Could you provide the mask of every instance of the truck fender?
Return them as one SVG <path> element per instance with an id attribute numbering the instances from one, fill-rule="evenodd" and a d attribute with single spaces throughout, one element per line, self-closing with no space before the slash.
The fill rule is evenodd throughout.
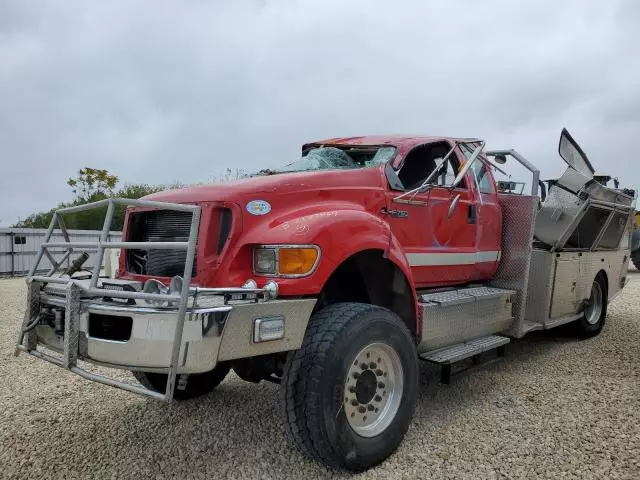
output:
<path id="1" fill-rule="evenodd" d="M 308 278 L 286 279 L 279 279 L 282 294 L 305 294 L 314 295 L 319 294 L 330 277 L 341 264 L 358 253 L 369 250 L 378 250 L 402 272 L 409 286 L 414 302 L 414 309 L 417 324 L 416 333 L 420 331 L 419 311 L 411 269 L 399 242 L 392 232 L 389 223 L 367 211 L 352 209 L 337 209 L 329 211 L 320 211 L 288 219 L 286 217 L 271 221 L 262 228 L 253 230 L 250 235 L 246 236 L 243 243 L 282 244 L 295 244 L 316 245 L 320 247 L 321 257 L 316 271 Z"/>

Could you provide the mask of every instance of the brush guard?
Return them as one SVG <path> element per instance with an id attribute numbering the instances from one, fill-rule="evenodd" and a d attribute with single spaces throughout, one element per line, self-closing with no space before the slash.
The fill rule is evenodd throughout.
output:
<path id="1" fill-rule="evenodd" d="M 168 402 L 172 400 L 176 382 L 185 321 L 187 315 L 214 312 L 228 312 L 233 308 L 227 305 L 231 299 L 237 298 L 267 301 L 277 296 L 277 285 L 273 282 L 263 288 L 196 288 L 190 286 L 195 256 L 200 217 L 200 206 L 193 205 L 115 198 L 83 205 L 60 209 L 54 213 L 36 260 L 26 280 L 28 285 L 27 306 L 15 350 L 15 355 L 24 352 L 70 371 L 86 379 L 164 401 Z M 168 377 L 165 392 L 161 393 L 88 371 L 78 366 L 79 353 L 80 325 L 83 303 L 106 296 L 117 299 L 130 300 L 158 300 L 166 302 L 177 302 L 176 324 L 171 347 L 170 364 L 166 367 L 148 369 L 158 373 L 166 373 Z M 107 249 L 186 249 L 186 256 L 182 287 L 179 294 L 157 293 L 99 288 L 98 284 L 105 251 Z M 186 212 L 191 213 L 191 222 L 188 240 L 180 242 L 108 242 L 108 235 L 110 231 L 116 205 Z M 38 337 L 34 327 L 38 324 L 41 307 L 41 290 L 45 284 L 64 284 L 64 328 L 62 356 L 55 356 L 38 350 Z M 96 209 L 107 207 L 99 242 L 71 242 L 62 215 Z M 88 286 L 70 277 L 55 276 L 72 253 L 84 249 L 98 249 Z M 188 313 L 189 299 L 193 296 L 193 307 L 197 304 L 196 299 L 200 296 L 216 296 L 224 298 L 223 305 L 206 309 L 193 309 Z M 53 266 L 45 276 L 35 275 L 44 256 Z M 60 229 L 65 242 L 49 242 L 56 227 Z M 56 248 L 66 249 L 61 259 L 57 262 L 49 250 Z"/>

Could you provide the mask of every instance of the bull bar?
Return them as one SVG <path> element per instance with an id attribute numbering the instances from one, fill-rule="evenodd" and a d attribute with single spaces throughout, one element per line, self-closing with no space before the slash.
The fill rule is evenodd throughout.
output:
<path id="1" fill-rule="evenodd" d="M 263 288 L 199 288 L 190 286 L 195 256 L 201 209 L 198 205 L 181 204 L 119 198 L 111 198 L 87 204 L 66 208 L 55 211 L 36 259 L 26 279 L 28 287 L 26 310 L 15 348 L 15 355 L 24 352 L 70 371 L 86 379 L 164 401 L 170 402 L 173 398 L 183 337 L 186 315 L 216 312 L 229 312 L 232 308 L 227 301 L 235 295 L 244 299 L 251 298 L 255 302 L 272 300 L 277 296 L 277 284 L 272 282 Z M 93 373 L 78 366 L 81 310 L 91 301 L 105 296 L 114 299 L 161 301 L 177 303 L 176 320 L 169 366 L 150 369 L 156 373 L 167 373 L 167 382 L 164 394 L 105 376 Z M 179 294 L 118 290 L 99 288 L 98 282 L 106 249 L 177 249 L 186 250 L 186 255 L 182 286 Z M 188 240 L 177 242 L 107 242 L 116 205 L 186 212 L 191 213 L 191 222 Z M 64 327 L 62 356 L 58 357 L 38 350 L 38 336 L 34 328 L 40 315 L 42 288 L 48 284 L 62 284 L 64 288 Z M 71 242 L 62 215 L 107 207 L 99 242 Z M 98 249 L 88 286 L 71 277 L 53 276 L 60 271 L 61 264 L 73 254 L 74 249 Z M 223 297 L 224 304 L 208 308 L 195 308 L 198 296 Z M 53 266 L 46 275 L 34 275 L 45 255 Z M 60 230 L 65 242 L 49 242 L 57 225 Z M 50 252 L 50 248 L 66 248 L 63 256 L 57 261 Z M 193 309 L 188 307 L 190 298 L 193 298 Z M 117 307 L 126 310 L 127 306 Z"/>

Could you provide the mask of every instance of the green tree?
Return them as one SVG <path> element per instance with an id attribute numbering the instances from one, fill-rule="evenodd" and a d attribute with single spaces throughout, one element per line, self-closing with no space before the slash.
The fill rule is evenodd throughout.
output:
<path id="1" fill-rule="evenodd" d="M 72 202 L 60 203 L 57 207 L 46 212 L 35 213 L 23 220 L 16 223 L 13 227 L 20 228 L 47 228 L 51 221 L 54 211 L 61 208 L 80 205 L 114 197 L 137 199 L 159 191 L 181 187 L 181 184 L 174 184 L 169 186 L 141 184 L 126 184 L 121 188 L 115 191 L 118 181 L 118 177 L 103 169 L 86 168 L 80 169 L 77 176 L 68 179 L 67 184 L 72 188 L 75 198 Z M 98 230 L 102 229 L 107 207 L 78 212 L 64 216 L 65 226 L 69 229 L 92 230 Z M 117 231 L 123 229 L 125 205 L 118 205 L 115 210 L 111 229 Z"/>
<path id="2" fill-rule="evenodd" d="M 109 173 L 106 169 L 97 169 L 89 167 L 80 169 L 77 176 L 69 178 L 67 183 L 71 188 L 77 199 L 87 200 L 93 198 L 99 195 L 109 196 L 113 194 L 113 190 L 118 182 L 118 177 Z"/>
<path id="3" fill-rule="evenodd" d="M 136 199 L 161 191 L 182 188 L 187 185 L 178 182 L 168 185 L 126 184 L 116 190 L 119 178 L 104 169 L 86 167 L 79 170 L 77 176 L 68 179 L 67 184 L 72 190 L 75 197 L 71 202 L 61 203 L 55 208 L 48 211 L 35 213 L 23 220 L 16 223 L 13 227 L 22 228 L 47 228 L 51 221 L 54 211 L 60 208 L 80 205 L 114 197 Z M 101 208 L 78 212 L 64 216 L 65 226 L 69 229 L 92 230 L 102 230 L 107 207 Z M 222 182 L 222 183 L 248 177 L 243 169 L 232 169 L 228 168 L 222 177 L 210 179 L 212 183 Z M 122 230 L 124 222 L 125 206 L 117 204 L 113 218 L 111 228 L 117 231 Z"/>
<path id="4" fill-rule="evenodd" d="M 19 221 L 12 226 L 15 228 L 47 228 L 51 221 L 54 211 L 54 209 L 44 212 L 40 212 L 32 214 L 23 220 Z"/>

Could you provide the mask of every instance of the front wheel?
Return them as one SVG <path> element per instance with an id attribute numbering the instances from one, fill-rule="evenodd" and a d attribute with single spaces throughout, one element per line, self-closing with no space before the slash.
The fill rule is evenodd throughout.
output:
<path id="1" fill-rule="evenodd" d="M 329 306 L 314 314 L 310 321 L 301 348 L 289 354 L 285 365 L 281 386 L 281 402 L 287 428 L 296 443 L 307 453 L 331 467 L 356 471 L 362 471 L 383 461 L 398 447 L 406 432 L 413 414 L 419 382 L 417 353 L 410 332 L 397 315 L 381 307 L 355 303 L 342 303 Z"/>

